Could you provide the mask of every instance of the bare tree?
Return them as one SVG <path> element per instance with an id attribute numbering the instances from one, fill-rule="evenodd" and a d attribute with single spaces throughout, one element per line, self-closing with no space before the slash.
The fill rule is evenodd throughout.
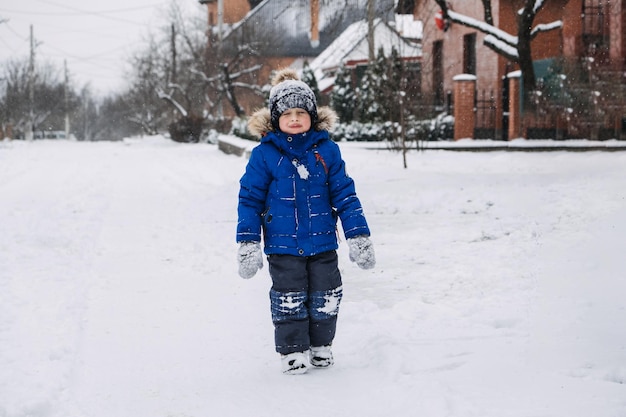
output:
<path id="1" fill-rule="evenodd" d="M 201 126 L 205 105 L 205 94 L 192 70 L 202 61 L 206 40 L 200 20 L 184 16 L 177 2 L 172 2 L 165 12 L 166 22 L 156 34 L 149 34 L 146 48 L 136 52 L 132 59 L 131 85 L 124 96 L 128 112 L 126 118 L 142 128 L 143 133 L 154 134 L 167 130 L 178 132 L 182 130 L 175 124 L 190 125 L 189 121 L 194 118 L 194 124 Z M 181 133 L 185 140 L 194 141 L 199 140 L 199 132 L 195 128 L 193 134 Z"/>
<path id="2" fill-rule="evenodd" d="M 242 48 L 239 53 L 234 56 L 227 62 L 222 62 L 217 65 L 216 71 L 212 74 L 208 74 L 198 71 L 194 71 L 202 80 L 206 89 L 216 92 L 215 101 L 209 102 L 209 109 L 213 110 L 219 106 L 225 100 L 229 103 L 237 117 L 242 117 L 245 113 L 244 109 L 240 106 L 237 96 L 236 89 L 245 89 L 253 92 L 261 96 L 263 95 L 263 89 L 259 85 L 241 81 L 246 76 L 258 72 L 262 66 L 261 64 L 256 64 L 246 68 L 244 64 L 248 54 L 247 48 Z"/>
<path id="3" fill-rule="evenodd" d="M 159 49 L 159 43 L 151 36 L 146 50 L 136 53 L 132 60 L 133 72 L 131 76 L 131 84 L 128 91 L 124 95 L 129 105 L 129 113 L 126 118 L 140 127 L 145 134 L 156 134 L 167 119 L 166 107 L 156 93 L 165 82 L 167 71 L 163 54 Z"/>
<path id="4" fill-rule="evenodd" d="M 50 63 L 40 63 L 35 69 L 35 75 L 33 79 L 33 96 L 34 100 L 32 108 L 33 113 L 32 124 L 33 131 L 63 130 L 65 112 L 72 109 L 66 109 L 66 104 L 76 105 L 75 95 L 70 91 L 67 103 L 64 94 L 64 85 L 60 78 L 61 70 Z M 30 113 L 31 109 L 29 97 L 29 63 L 25 60 L 11 60 L 6 62 L 3 69 L 4 87 L 3 93 L 0 97 L 0 118 L 3 123 L 11 124 L 14 131 L 21 136 L 30 125 Z"/>
<path id="5" fill-rule="evenodd" d="M 261 67 L 255 60 L 258 56 L 251 44 L 241 44 L 233 51 L 222 52 L 222 48 L 213 42 L 207 42 L 206 21 L 198 17 L 184 16 L 177 2 L 172 2 L 166 13 L 167 24 L 163 25 L 157 35 L 151 35 L 147 47 L 135 56 L 133 66 L 133 82 L 127 98 L 133 102 L 133 120 L 142 126 L 147 133 L 154 133 L 166 126 L 174 140 L 185 141 L 198 141 L 203 127 L 220 123 L 224 106 L 230 106 L 236 116 L 242 116 L 244 111 L 237 96 L 246 89 L 256 94 L 262 94 L 261 88 L 256 84 L 256 73 Z"/>

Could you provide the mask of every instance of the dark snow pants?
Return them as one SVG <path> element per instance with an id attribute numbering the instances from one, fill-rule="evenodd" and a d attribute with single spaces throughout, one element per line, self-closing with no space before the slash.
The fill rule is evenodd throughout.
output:
<path id="1" fill-rule="evenodd" d="M 273 283 L 270 293 L 272 319 L 274 324 L 276 351 L 283 354 L 308 350 L 312 346 L 330 345 L 335 335 L 338 309 L 342 296 L 342 285 L 340 272 L 338 268 L 338 258 L 335 250 L 308 257 L 286 255 L 272 255 L 268 257 L 270 275 Z"/>

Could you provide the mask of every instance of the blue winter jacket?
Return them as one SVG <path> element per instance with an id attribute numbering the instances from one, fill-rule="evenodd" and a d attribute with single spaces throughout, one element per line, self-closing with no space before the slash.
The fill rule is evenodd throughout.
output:
<path id="1" fill-rule="evenodd" d="M 312 129 L 304 134 L 290 135 L 281 132 L 267 131 L 258 146 L 254 148 L 244 174 L 240 181 L 237 234 L 237 241 L 260 241 L 263 234 L 265 254 L 287 254 L 299 256 L 310 256 L 338 248 L 337 237 L 337 217 L 341 220 L 345 238 L 370 234 L 360 201 L 357 197 L 353 180 L 347 175 L 338 145 L 329 138 L 328 131 Z M 326 107 L 319 110 L 319 119 L 315 127 L 325 126 L 328 121 Z M 269 117 L 269 113 L 261 111 L 261 115 Z M 329 117 L 334 121 L 334 112 Z"/>

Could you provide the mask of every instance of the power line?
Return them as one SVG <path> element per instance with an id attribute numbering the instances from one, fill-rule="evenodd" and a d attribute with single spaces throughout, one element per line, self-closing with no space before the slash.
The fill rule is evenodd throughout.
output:
<path id="1" fill-rule="evenodd" d="M 73 14 L 63 13 L 55 13 L 35 12 L 13 11 L 8 11 L 9 12 L 19 14 L 35 15 L 44 16 L 62 16 L 73 17 L 71 16 L 79 17 L 87 15 L 90 15 L 104 19 L 132 24 L 138 24 L 137 22 L 126 19 L 103 15 L 96 13 L 82 13 L 84 14 L 77 13 Z M 7 11 L 6 9 L 0 9 L 2 11 Z"/>
<path id="2" fill-rule="evenodd" d="M 21 39 L 22 40 L 27 41 L 28 39 L 28 37 L 23 36 L 14 29 L 10 24 L 6 23 L 4 27 L 5 27 L 17 37 Z"/>
<path id="3" fill-rule="evenodd" d="M 6 12 L 22 14 L 41 15 L 66 16 L 94 15 L 105 14 L 126 13 L 126 12 L 142 10 L 153 9 L 156 5 L 148 5 L 129 8 L 108 10 L 97 10 L 93 11 L 76 8 L 58 3 L 41 0 L 34 0 L 36 1 L 75 11 L 74 13 L 60 12 L 40 12 L 29 10 L 30 11 L 22 10 L 14 10 L 3 8 L 0 9 L 1 10 Z"/>
<path id="4" fill-rule="evenodd" d="M 0 19 L 10 16 L 12 25 L 0 23 L 0 67 L 4 60 L 26 53 L 28 37 L 22 35 L 15 30 L 16 25 L 29 20 L 33 26 L 47 29 L 37 31 L 39 39 L 44 41 L 37 49 L 37 57 L 54 61 L 65 60 L 71 78 L 89 80 L 108 84 L 116 80 L 124 80 L 122 73 L 130 63 L 132 52 L 128 50 L 144 41 L 130 39 L 131 31 L 125 26 L 133 24 L 132 35 L 139 29 L 147 27 L 151 8 L 157 10 L 170 0 L 156 0 L 152 5 L 125 7 L 129 2 L 113 6 L 109 3 L 99 3 L 108 4 L 109 9 L 92 11 L 85 9 L 91 6 L 91 2 L 78 2 L 59 0 L 28 0 L 24 2 L 8 4 L 0 0 Z M 5 12 L 8 5 L 9 12 L 16 14 L 12 16 Z M 125 22 L 117 24 L 111 21 Z M 1 30 L 6 26 L 6 31 Z M 10 37 L 14 38 L 9 42 Z"/>
<path id="5" fill-rule="evenodd" d="M 132 11 L 146 9 L 150 9 L 155 7 L 154 3 L 148 4 L 150 5 L 131 7 L 133 8 L 116 9 L 108 11 L 103 11 L 97 12 L 87 11 L 60 3 L 48 0 L 34 0 L 37 2 L 48 4 L 60 7 L 83 12 L 88 13 L 114 13 Z"/>

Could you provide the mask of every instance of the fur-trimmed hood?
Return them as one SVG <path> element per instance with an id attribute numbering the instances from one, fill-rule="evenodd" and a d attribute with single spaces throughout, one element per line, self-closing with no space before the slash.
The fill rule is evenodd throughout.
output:
<path id="1" fill-rule="evenodd" d="M 274 130 L 271 121 L 271 115 L 269 109 L 263 108 L 254 112 L 250 117 L 248 121 L 248 129 L 251 134 L 259 138 Z M 322 106 L 317 109 L 318 117 L 316 122 L 312 129 L 317 131 L 330 130 L 335 124 L 337 120 L 337 113 L 329 107 L 325 106 Z"/>

